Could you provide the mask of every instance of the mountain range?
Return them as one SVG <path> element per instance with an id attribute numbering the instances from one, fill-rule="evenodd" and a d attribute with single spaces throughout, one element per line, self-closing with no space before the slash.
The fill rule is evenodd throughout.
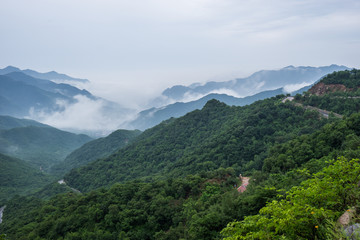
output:
<path id="1" fill-rule="evenodd" d="M 202 108 L 208 100 L 215 99 L 232 106 L 242 106 L 253 103 L 253 102 L 281 94 L 290 94 L 294 95 L 308 90 L 314 83 L 327 74 L 335 71 L 349 69 L 344 66 L 333 65 L 329 66 L 316 68 L 314 67 L 296 67 L 290 66 L 277 70 L 265 70 L 257 72 L 246 78 L 238 79 L 222 82 L 209 82 L 203 85 L 196 83 L 189 86 L 176 86 L 166 89 L 159 98 L 153 101 L 158 104 L 165 99 L 178 102 L 160 107 L 154 107 L 140 112 L 135 119 L 121 126 L 127 128 L 144 130 L 154 126 L 171 117 L 180 117 L 191 111 Z M 183 101 L 189 98 L 191 95 L 197 100 L 189 101 Z M 238 98 L 237 95 L 247 95 L 246 97 Z M 220 94 L 215 92 L 225 92 L 228 94 Z M 200 97 L 198 100 L 195 96 Z"/>
<path id="2" fill-rule="evenodd" d="M 33 194 L 0 201 L 3 213 L 3 221 L 0 225 L 0 239 L 4 234 L 11 239 L 164 239 L 241 239 L 245 236 L 256 239 L 333 239 L 346 238 L 346 225 L 339 224 L 340 215 L 352 213 L 355 221 L 360 215 L 356 209 L 360 194 L 359 185 L 360 104 L 359 91 L 360 85 L 359 70 L 354 69 L 330 73 L 304 94 L 298 94 L 291 98 L 283 94 L 242 106 L 231 106 L 214 99 L 209 100 L 202 109 L 192 111 L 181 117 L 169 119 L 143 132 L 119 130 L 107 137 L 89 142 L 68 155 L 66 164 L 74 166 L 59 183 L 53 182 Z M 2 121 L 5 129 L 27 128 L 31 122 L 17 119 L 13 123 L 8 117 Z M 243 185 L 245 177 L 247 185 L 240 193 L 238 187 Z M 8 186 L 12 184 L 10 179 L 4 178 Z M 330 111 L 326 116 L 320 113 L 324 110 Z M 332 115 L 331 111 L 342 115 Z"/>
<path id="3" fill-rule="evenodd" d="M 190 98 L 208 95 L 211 93 L 227 93 L 236 97 L 243 96 L 249 96 L 263 91 L 283 88 L 288 92 L 292 92 L 302 87 L 312 84 L 328 73 L 349 69 L 345 66 L 341 66 L 333 64 L 333 65 L 321 67 L 310 67 L 300 66 L 298 67 L 290 66 L 277 70 L 264 70 L 256 72 L 248 77 L 244 78 L 237 78 L 229 81 L 217 82 L 211 81 L 204 84 L 194 83 L 188 86 L 178 85 L 168 88 L 162 92 L 162 96 L 154 101 L 160 101 L 161 98 L 172 101 L 183 101 Z"/>
<path id="4" fill-rule="evenodd" d="M 54 72 L 42 73 L 29 69 L 25 70 L 10 66 L 0 70 L 0 114 L 23 118 L 28 118 L 54 125 L 64 130 L 85 133 L 96 137 L 110 132 L 118 128 L 135 129 L 145 130 L 158 124 L 163 121 L 172 117 L 179 117 L 196 109 L 201 109 L 209 99 L 216 99 L 230 105 L 241 106 L 282 93 L 300 93 L 323 76 L 334 71 L 349 69 L 345 66 L 332 65 L 323 67 L 298 67 L 290 66 L 277 70 L 265 70 L 257 72 L 248 77 L 221 82 L 208 82 L 204 84 L 195 83 L 188 86 L 174 86 L 163 91 L 161 95 L 150 103 L 150 108 L 139 112 L 131 121 L 128 116 L 134 115 L 135 111 L 93 95 L 85 89 L 79 89 L 69 84 L 53 82 L 62 79 L 74 82 L 87 82 L 88 80 L 74 78 Z M 80 124 L 80 118 L 86 118 L 89 124 Z M 79 119 L 72 122 L 68 119 Z"/>
<path id="5" fill-rule="evenodd" d="M 83 134 L 78 135 L 73 133 L 63 131 L 31 120 L 23 119 L 18 119 L 7 116 L 0 116 L 0 153 L 15 157 L 25 161 L 31 166 L 37 169 L 41 168 L 43 171 L 48 171 L 51 166 L 61 161 L 74 150 L 81 146 L 92 139 L 88 136 Z"/>
<path id="6" fill-rule="evenodd" d="M 56 83 L 52 80 L 44 79 L 47 77 L 62 77 L 63 75 L 51 74 L 41 75 L 43 74 L 32 74 L 36 71 L 30 70 L 21 71 L 17 68 L 11 67 L 0 69 L 0 115 L 8 115 L 20 118 L 30 118 L 42 122 L 53 124 L 60 128 L 70 131 L 86 133 L 95 136 L 104 132 L 108 133 L 117 128 L 124 120 L 124 116 L 133 111 L 123 107 L 116 103 L 93 95 L 85 89 L 80 89 L 69 84 L 61 83 Z M 68 120 L 70 117 L 73 123 L 75 118 L 79 121 L 84 121 L 79 118 L 87 118 L 86 120 L 91 122 L 88 124 L 80 124 L 75 126 Z M 65 75 L 64 76 L 73 81 L 78 81 L 82 80 L 72 78 Z M 103 129 L 106 125 L 110 129 Z M 33 76 L 28 75 L 30 71 Z M 41 79 L 36 77 L 42 77 Z"/>
<path id="7" fill-rule="evenodd" d="M 22 70 L 16 67 L 10 66 L 9 66 L 2 69 L 0 69 L 0 75 L 3 75 L 14 72 L 21 72 L 29 76 L 31 76 L 38 79 L 42 79 L 54 81 L 69 81 L 76 82 L 87 83 L 90 81 L 86 79 L 74 78 L 69 76 L 65 74 L 57 73 L 56 71 L 52 71 L 44 73 L 42 73 L 29 69 Z"/>

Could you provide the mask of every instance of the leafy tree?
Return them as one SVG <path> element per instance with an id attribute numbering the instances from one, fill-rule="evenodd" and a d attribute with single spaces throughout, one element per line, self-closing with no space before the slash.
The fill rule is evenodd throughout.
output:
<path id="1" fill-rule="evenodd" d="M 329 239 L 333 239 L 336 235 L 341 233 L 335 227 L 335 222 L 342 212 L 357 204 L 357 200 L 360 196 L 358 185 L 360 178 L 360 160 L 356 159 L 348 160 L 344 158 L 340 158 L 318 173 L 314 174 L 313 178 L 305 181 L 300 186 L 294 187 L 279 201 L 274 200 L 261 209 L 258 215 L 250 216 L 246 217 L 243 221 L 230 223 L 222 232 L 226 239 Z"/>

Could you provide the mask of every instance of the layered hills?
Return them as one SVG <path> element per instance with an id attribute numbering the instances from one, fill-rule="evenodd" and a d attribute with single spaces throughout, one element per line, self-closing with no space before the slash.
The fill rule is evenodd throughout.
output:
<path id="1" fill-rule="evenodd" d="M 155 178 L 163 176 L 179 176 L 213 170 L 223 167 L 232 167 L 237 171 L 246 171 L 253 168 L 260 169 L 269 147 L 276 143 L 288 140 L 295 136 L 313 131 L 326 123 L 326 119 L 319 119 L 318 113 L 307 111 L 303 108 L 288 104 L 281 104 L 282 96 L 277 97 L 256 102 L 252 105 L 241 107 L 230 107 L 216 100 L 209 101 L 202 110 L 196 110 L 180 118 L 168 120 L 157 126 L 146 131 L 141 135 L 130 145 L 120 150 L 107 158 L 97 160 L 84 167 L 73 170 L 63 178 L 70 185 L 82 191 L 87 191 L 104 186 L 109 186 L 117 182 L 122 182 L 142 178 Z"/>
<path id="2" fill-rule="evenodd" d="M 177 101 L 183 101 L 190 96 L 195 96 L 197 95 L 204 96 L 211 93 L 222 93 L 229 92 L 234 94 L 237 96 L 249 96 L 263 91 L 276 89 L 285 87 L 289 93 L 289 89 L 293 88 L 297 85 L 301 87 L 308 85 L 310 85 L 328 73 L 349 69 L 346 66 L 330 65 L 330 66 L 318 67 L 304 67 L 302 66 L 298 67 L 290 66 L 277 70 L 264 70 L 257 72 L 246 78 L 238 78 L 233 80 L 221 82 L 208 82 L 204 84 L 196 83 L 189 86 L 185 86 L 179 85 L 166 89 L 162 94 L 163 97 Z"/>
<path id="3" fill-rule="evenodd" d="M 296 95 L 292 101 L 284 101 L 286 95 L 280 95 L 244 106 L 229 106 L 217 100 L 209 100 L 202 109 L 193 111 L 182 117 L 169 119 L 137 136 L 120 148 L 83 166 L 72 170 L 64 177 L 66 185 L 80 190 L 83 194 L 73 192 L 57 195 L 48 200 L 41 200 L 35 197 L 16 197 L 6 203 L 3 221 L 0 225 L 0 233 L 6 233 L 8 238 L 19 239 L 220 239 L 281 239 L 347 239 L 343 226 L 335 223 L 344 212 L 350 212 L 354 218 L 349 224 L 353 227 L 360 215 L 357 209 L 360 193 L 358 185 L 360 133 L 360 115 L 350 100 L 358 98 L 356 88 L 360 85 L 356 84 L 348 91 L 331 91 L 318 96 L 310 92 Z M 327 75 L 318 83 L 323 85 L 340 84 L 346 85 L 359 74 L 356 69 Z M 340 102 L 347 107 L 343 118 L 325 117 L 307 106 L 312 105 L 319 107 L 317 101 L 324 102 L 324 106 L 337 113 L 335 106 Z M 84 156 L 96 155 L 97 146 L 100 153 L 106 151 L 104 138 L 71 154 L 74 162 Z M 241 183 L 240 172 L 250 183 L 242 194 L 236 189 Z M 326 81 L 337 77 L 337 83 Z"/>
<path id="4" fill-rule="evenodd" d="M 88 141 L 92 140 L 89 136 L 81 134 L 80 135 L 62 131 L 47 125 L 41 124 L 35 121 L 24 119 L 18 119 L 7 116 L 0 116 L 0 152 L 23 160 L 36 169 L 49 170 L 50 166 L 61 161 L 74 150 L 81 146 Z"/>
<path id="5" fill-rule="evenodd" d="M 124 115 L 129 114 L 131 110 L 123 107 L 118 104 L 93 95 L 85 89 L 80 89 L 69 84 L 53 82 L 60 77 L 70 81 L 71 83 L 84 80 L 80 79 L 76 79 L 63 75 L 52 72 L 45 74 L 41 74 L 31 70 L 20 70 L 14 67 L 8 67 L 0 71 L 0 115 L 8 115 L 19 118 L 29 118 L 53 125 L 64 130 L 91 134 L 95 136 L 109 133 L 114 130 L 124 121 Z M 87 124 L 80 123 L 86 120 Z"/>
<path id="6" fill-rule="evenodd" d="M 161 105 L 158 107 L 154 107 L 140 112 L 136 118 L 123 126 L 128 128 L 144 130 L 154 126 L 171 117 L 180 117 L 191 111 L 202 108 L 206 102 L 212 99 L 216 99 L 231 106 L 242 106 L 253 103 L 253 102 L 281 94 L 294 94 L 301 93 L 308 90 L 315 82 L 325 75 L 334 71 L 349 69 L 344 66 L 332 65 L 324 67 L 296 67 L 290 66 L 277 70 L 265 70 L 257 72 L 246 78 L 239 78 L 234 80 L 222 82 L 210 82 L 203 84 L 195 83 L 189 86 L 176 86 L 166 89 L 161 96 L 153 101 L 153 105 Z M 165 102 L 176 102 L 165 106 Z"/>
<path id="7" fill-rule="evenodd" d="M 84 145 L 70 153 L 65 159 L 58 164 L 52 167 L 51 170 L 52 173 L 58 175 L 62 175 L 66 173 L 72 169 L 85 165 L 97 159 L 107 157 L 116 151 L 126 146 L 132 142 L 134 138 L 141 134 L 141 131 L 137 130 L 129 131 L 131 130 L 117 130 L 109 135 L 109 136 L 97 139 L 84 144 Z"/>

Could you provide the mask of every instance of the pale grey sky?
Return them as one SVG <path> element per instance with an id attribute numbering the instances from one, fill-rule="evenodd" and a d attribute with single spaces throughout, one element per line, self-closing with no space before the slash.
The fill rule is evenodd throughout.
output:
<path id="1" fill-rule="evenodd" d="M 23 69 L 28 68 L 43 72 L 54 70 L 76 77 L 87 78 L 94 83 L 89 89 L 94 93 L 113 100 L 119 101 L 125 105 L 141 105 L 148 99 L 160 93 L 164 88 L 177 84 L 186 84 L 211 80 L 228 80 L 235 77 L 242 77 L 260 69 L 276 69 L 290 65 L 322 66 L 335 63 L 352 67 L 360 67 L 360 0 L 180 0 L 1 0 L 0 5 L 0 68 L 12 65 Z"/>

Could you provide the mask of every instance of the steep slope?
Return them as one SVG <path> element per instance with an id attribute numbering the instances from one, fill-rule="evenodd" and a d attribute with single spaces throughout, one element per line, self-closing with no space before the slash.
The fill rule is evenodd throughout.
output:
<path id="1" fill-rule="evenodd" d="M 299 134 L 303 134 L 312 131 L 325 123 L 325 119 L 320 120 L 317 113 L 308 111 L 290 104 L 281 104 L 282 95 L 278 97 L 261 101 L 245 107 L 230 107 L 215 100 L 209 101 L 202 110 L 196 110 L 178 119 L 172 119 L 144 132 L 135 142 L 107 158 L 94 161 L 90 164 L 81 168 L 73 170 L 64 178 L 70 185 L 82 191 L 86 191 L 103 186 L 109 186 L 114 183 L 143 177 L 178 176 L 216 169 L 220 167 L 234 167 L 236 171 L 261 168 L 262 162 L 266 155 L 267 149 L 275 143 L 285 141 Z"/>
<path id="2" fill-rule="evenodd" d="M 360 112 L 360 70 L 354 69 L 350 70 L 335 72 L 326 76 L 318 83 L 313 86 L 309 89 L 307 93 L 303 95 L 295 95 L 295 101 L 300 103 L 304 105 L 308 105 L 333 112 L 339 114 L 348 116 L 355 112 Z"/>
<path id="3" fill-rule="evenodd" d="M 275 90 L 265 91 L 254 95 L 242 98 L 238 98 L 224 94 L 210 94 L 195 101 L 188 102 L 184 103 L 183 102 L 179 102 L 172 104 L 159 108 L 153 108 L 140 112 L 137 118 L 126 125 L 128 128 L 132 128 L 136 129 L 145 130 L 158 124 L 172 117 L 179 117 L 183 116 L 187 113 L 195 110 L 203 108 L 206 103 L 207 102 L 212 99 L 215 99 L 225 103 L 226 104 L 232 106 L 242 106 L 253 103 L 253 102 L 278 95 L 284 93 L 283 89 L 277 89 Z"/>
<path id="4" fill-rule="evenodd" d="M 28 194 L 44 186 L 50 182 L 52 178 L 48 175 L 45 174 L 40 171 L 33 168 L 27 163 L 21 160 L 4 155 L 0 153 L 0 205 L 5 201 L 10 199 L 17 194 L 24 195 Z"/>
<path id="5" fill-rule="evenodd" d="M 264 172 L 252 172 L 253 177 L 244 193 L 238 193 L 236 188 L 240 183 L 236 173 L 233 169 L 221 169 L 178 178 L 170 177 L 164 180 L 156 179 L 150 182 L 132 181 L 121 184 L 115 184 L 108 189 L 100 189 L 81 195 L 71 193 L 57 196 L 48 201 L 41 201 L 31 198 L 16 198 L 7 203 L 7 209 L 4 216 L 4 223 L 0 226 L 0 230 L 15 239 L 52 239 L 65 238 L 92 239 L 96 238 L 107 239 L 127 238 L 134 239 L 219 239 L 225 235 L 229 237 L 245 232 L 255 238 L 265 239 L 268 235 L 275 239 L 284 235 L 291 239 L 315 239 L 328 239 L 332 231 L 342 231 L 334 228 L 337 218 L 350 206 L 356 205 L 359 199 L 359 189 L 358 185 L 360 169 L 358 160 L 348 160 L 341 158 L 337 161 L 327 161 L 342 154 L 358 155 L 360 150 L 357 148 L 360 137 L 360 114 L 356 114 L 349 118 L 328 124 L 311 134 L 299 136 L 288 142 L 271 147 Z M 246 226 L 239 222 L 229 225 L 228 222 L 241 221 L 245 217 Z M 227 226 L 221 235 L 220 230 Z M 279 232 L 274 230 L 280 225 Z M 285 166 L 282 170 L 278 164 Z M 319 230 L 313 231 L 317 225 Z M 286 157 L 279 156 L 286 153 Z M 254 227 L 249 230 L 249 225 Z M 294 162 L 293 157 L 298 158 Z"/>
<path id="6" fill-rule="evenodd" d="M 21 117 L 27 116 L 32 112 L 48 112 L 64 110 L 64 104 L 59 104 L 62 102 L 69 104 L 77 103 L 77 99 L 73 97 L 78 96 L 82 96 L 94 100 L 97 98 L 95 97 L 85 90 L 81 90 L 68 84 L 57 84 L 50 81 L 49 80 L 37 79 L 20 72 L 14 72 L 4 75 L 0 75 L 0 96 L 6 100 L 6 101 L 12 105 L 8 106 L 0 106 L 0 114 L 5 115 L 11 115 Z"/>
<path id="7" fill-rule="evenodd" d="M 20 82 L 37 87 L 46 91 L 48 91 L 54 93 L 60 93 L 60 94 L 65 96 L 71 98 L 77 95 L 80 95 L 85 96 L 91 99 L 95 99 L 95 97 L 85 90 L 81 90 L 71 85 L 67 84 L 58 84 L 53 82 L 49 80 L 35 78 L 26 74 L 22 72 L 12 72 L 5 75 L 11 78 L 16 81 Z"/>
<path id="8" fill-rule="evenodd" d="M 347 67 L 335 65 L 320 67 L 305 67 L 301 66 L 299 67 L 290 66 L 277 70 L 264 70 L 257 72 L 246 78 L 240 78 L 223 82 L 209 82 L 205 84 L 193 84 L 189 86 L 176 86 L 167 89 L 162 93 L 162 97 L 166 99 L 171 99 L 177 101 L 182 101 L 186 96 L 207 95 L 210 93 L 223 93 L 227 91 L 242 96 L 247 96 L 255 94 L 262 91 L 297 85 L 310 85 L 325 75 L 333 72 L 348 69 Z"/>
<path id="9" fill-rule="evenodd" d="M 59 93 L 55 93 L 49 92 L 34 86 L 17 81 L 8 76 L 0 75 L 0 94 L 1 98 L 8 102 L 5 104 L 1 104 L 0 113 L 2 115 L 9 115 L 17 117 L 23 117 L 28 116 L 30 110 L 34 111 L 38 109 L 45 111 L 55 110 L 59 110 L 59 107 L 56 103 L 57 100 L 69 101 L 69 98 Z"/>
<path id="10" fill-rule="evenodd" d="M 45 127 L 41 126 L 35 126 L 33 124 L 23 127 L 17 127 L 9 129 L 0 130 L 0 152 L 15 157 L 25 160 L 32 166 L 38 169 L 48 170 L 50 166 L 63 160 L 71 152 L 85 143 L 91 140 L 91 138 L 85 135 L 79 135 L 59 130 L 45 125 Z M 13 119 L 14 126 L 18 119 Z"/>
<path id="11" fill-rule="evenodd" d="M 97 159 L 106 157 L 110 155 L 115 151 L 120 149 L 131 143 L 134 138 L 141 134 L 141 132 L 137 130 L 132 131 L 126 130 L 117 130 L 106 137 L 97 139 L 89 142 L 74 151 L 65 158 L 65 160 L 51 168 L 51 173 L 58 175 L 62 175 L 67 172 L 74 168 L 82 166 Z"/>

